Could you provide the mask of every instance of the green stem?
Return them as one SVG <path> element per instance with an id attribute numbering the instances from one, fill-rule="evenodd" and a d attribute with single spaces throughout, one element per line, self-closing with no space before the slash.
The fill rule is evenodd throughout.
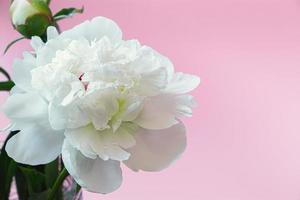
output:
<path id="1" fill-rule="evenodd" d="M 0 67 L 0 71 L 8 80 L 9 82 L 11 79 L 11 78 L 9 74 L 4 68 Z"/>
<path id="2" fill-rule="evenodd" d="M 11 89 L 14 85 L 15 84 L 11 81 L 7 81 L 3 82 L 0 82 L 0 91 L 10 91 Z"/>
<path id="3" fill-rule="evenodd" d="M 25 39 L 25 37 L 21 37 L 19 38 L 18 38 L 13 41 L 9 43 L 5 49 L 3 54 L 6 54 L 10 47 L 19 41 Z"/>
<path id="4" fill-rule="evenodd" d="M 81 187 L 78 183 L 76 186 L 76 193 L 77 195 L 80 191 L 81 189 Z"/>
<path id="5" fill-rule="evenodd" d="M 69 175 L 66 169 L 67 168 L 63 168 L 55 182 L 53 186 L 47 199 L 48 200 L 54 200 L 59 189 L 60 189 L 63 182 L 68 175 Z"/>

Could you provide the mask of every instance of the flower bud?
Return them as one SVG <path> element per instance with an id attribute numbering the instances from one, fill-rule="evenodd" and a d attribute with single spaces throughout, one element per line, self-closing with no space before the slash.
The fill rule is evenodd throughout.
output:
<path id="1" fill-rule="evenodd" d="M 47 27 L 53 25 L 54 23 L 51 11 L 47 4 L 46 0 L 13 0 L 13 1 L 10 7 L 10 12 L 11 18 L 13 25 L 17 31 L 27 38 L 31 38 L 33 36 L 42 36 L 45 34 Z"/>

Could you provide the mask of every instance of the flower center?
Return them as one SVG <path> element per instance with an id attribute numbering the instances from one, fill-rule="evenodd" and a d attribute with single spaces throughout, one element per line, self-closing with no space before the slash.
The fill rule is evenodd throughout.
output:
<path id="1" fill-rule="evenodd" d="M 89 83 L 87 82 L 83 82 L 82 79 L 84 75 L 84 73 L 82 73 L 79 77 L 79 79 L 82 83 L 84 85 L 85 91 L 87 90 Z"/>

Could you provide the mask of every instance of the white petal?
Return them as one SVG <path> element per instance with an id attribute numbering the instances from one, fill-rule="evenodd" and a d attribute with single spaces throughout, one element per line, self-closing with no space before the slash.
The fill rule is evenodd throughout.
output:
<path id="1" fill-rule="evenodd" d="M 75 81 L 77 82 L 71 82 L 70 85 L 71 89 L 69 93 L 66 95 L 61 103 L 61 105 L 65 106 L 72 103 L 72 102 L 78 98 L 78 97 L 83 96 L 85 90 L 83 84 L 79 81 Z"/>
<path id="2" fill-rule="evenodd" d="M 26 120 L 31 119 L 38 120 L 43 117 L 47 116 L 47 108 L 48 106 L 46 102 L 36 93 L 32 92 L 33 93 L 19 93 L 13 94 L 9 97 L 5 103 L 2 108 L 4 113 L 8 116 L 13 119 L 24 119 Z"/>
<path id="3" fill-rule="evenodd" d="M 26 51 L 24 52 L 23 53 L 24 60 L 25 60 L 33 64 L 34 66 L 35 64 L 35 58 L 32 53 Z"/>
<path id="4" fill-rule="evenodd" d="M 22 130 L 16 135 L 11 138 L 8 142 L 6 148 L 7 153 L 11 157 L 16 161 L 20 163 L 32 165 L 37 165 L 44 164 L 48 163 L 52 161 L 61 153 L 61 149 L 64 137 L 63 132 L 56 132 L 35 124 L 29 124 L 31 125 L 23 126 L 23 130 Z"/>
<path id="5" fill-rule="evenodd" d="M 120 146 L 124 148 L 129 148 L 135 145 L 136 143 L 135 138 L 134 140 L 133 133 L 135 133 L 136 132 L 137 126 L 131 123 L 125 123 L 127 122 L 123 123 L 122 123 L 121 127 L 113 134 L 116 136 L 118 136 L 114 138 L 115 142 Z"/>
<path id="6" fill-rule="evenodd" d="M 131 154 L 130 158 L 123 162 L 130 168 L 135 171 L 141 170 L 148 171 L 159 171 L 167 167 L 171 164 L 178 159 L 185 149 L 186 143 L 185 129 L 183 124 L 179 123 L 167 129 L 159 130 L 155 130 L 139 129 L 134 136 L 136 140 L 136 145 L 129 149 L 128 150 Z"/>
<path id="7" fill-rule="evenodd" d="M 165 90 L 165 92 L 170 93 L 181 94 L 189 92 L 197 88 L 200 83 L 200 79 L 199 77 L 194 75 L 186 74 L 179 72 L 180 73 L 175 73 L 175 74 Z"/>
<path id="8" fill-rule="evenodd" d="M 175 118 L 174 108 L 175 106 L 174 102 L 169 101 L 169 99 L 164 97 L 165 96 L 154 96 L 156 97 L 151 97 L 147 99 L 144 101 L 144 105 L 142 110 L 138 116 L 134 121 L 135 123 L 144 128 L 149 129 L 164 129 L 170 127 L 178 122 Z"/>
<path id="9" fill-rule="evenodd" d="M 171 81 L 172 77 L 174 73 L 174 68 L 173 64 L 170 60 L 170 59 L 162 55 L 157 53 L 157 57 L 158 56 L 162 67 L 163 67 L 167 70 L 167 74 L 168 82 Z"/>
<path id="10" fill-rule="evenodd" d="M 143 99 L 139 98 L 129 98 L 128 101 L 126 111 L 125 111 L 123 116 L 122 117 L 123 121 L 132 121 L 137 118 L 137 117 L 141 111 L 143 107 Z"/>
<path id="11" fill-rule="evenodd" d="M 35 60 L 32 55 L 28 53 L 24 53 L 24 59 L 22 60 L 16 59 L 13 64 L 13 68 L 12 79 L 17 86 L 22 89 L 26 91 L 30 91 L 32 87 L 31 86 L 31 70 L 36 67 L 35 64 Z"/>
<path id="12" fill-rule="evenodd" d="M 66 115 L 65 110 L 62 106 L 56 105 L 55 103 L 51 102 L 50 103 L 48 108 L 49 114 L 49 122 L 52 128 L 56 130 L 60 130 L 65 128 L 67 123 Z"/>
<path id="13" fill-rule="evenodd" d="M 61 37 L 65 38 L 76 39 L 85 38 L 89 40 L 90 41 L 98 40 L 104 36 L 108 37 L 111 41 L 118 41 L 122 39 L 122 33 L 120 29 L 117 24 L 113 21 L 107 18 L 103 17 L 97 17 L 89 21 L 87 21 L 69 30 L 62 33 Z"/>
<path id="14" fill-rule="evenodd" d="M 57 37 L 58 37 L 59 34 L 57 30 L 54 26 L 51 26 L 47 28 L 47 39 L 48 41 Z"/>
<path id="15" fill-rule="evenodd" d="M 176 96 L 174 97 L 175 105 L 175 111 L 174 111 L 176 116 L 179 117 L 184 116 L 191 117 L 192 115 L 192 108 L 196 107 L 197 105 L 197 103 L 194 97 L 190 95 L 182 95 L 180 96 Z"/>
<path id="16" fill-rule="evenodd" d="M 82 126 L 86 126 L 90 121 L 89 117 L 87 116 L 85 112 L 80 109 L 76 104 L 78 102 L 74 102 L 74 103 L 67 106 L 62 106 L 53 100 L 49 105 L 48 109 L 49 115 L 49 120 L 50 124 L 53 129 L 58 130 L 69 128 L 77 128 Z"/>
<path id="17" fill-rule="evenodd" d="M 164 68 L 167 73 L 166 72 L 166 77 L 168 82 L 171 80 L 174 73 L 174 67 L 171 61 L 166 57 L 162 55 L 153 49 L 147 46 L 142 46 L 142 47 L 138 53 L 138 58 L 129 65 L 137 72 L 143 73 L 147 73 L 159 68 Z"/>
<path id="18" fill-rule="evenodd" d="M 65 98 L 70 92 L 71 91 L 71 87 L 70 86 L 66 84 L 62 84 L 56 91 L 54 97 L 50 103 L 49 104 L 48 110 L 49 114 L 49 120 L 50 124 L 53 129 L 58 130 L 69 128 L 75 128 L 86 125 L 91 122 L 89 118 L 83 110 L 81 110 L 79 106 L 77 101 L 74 101 L 66 106 L 61 106 L 62 102 Z"/>
<path id="19" fill-rule="evenodd" d="M 94 127 L 98 130 L 102 130 L 108 127 L 107 123 L 111 118 L 118 110 L 118 103 L 116 97 L 117 93 L 113 87 L 95 89 L 91 89 L 94 87 L 93 84 L 90 84 L 88 90 L 89 94 L 85 96 L 83 108 L 86 110 L 90 117 L 93 123 Z"/>
<path id="20" fill-rule="evenodd" d="M 149 129 L 162 129 L 170 127 L 178 122 L 176 118 L 184 116 L 188 117 L 192 116 L 192 109 L 197 105 L 196 101 L 192 96 L 188 95 L 179 95 L 181 96 L 170 94 L 162 94 L 157 96 L 148 98 L 144 101 L 144 105 L 142 110 L 134 121 L 135 123 L 144 128 Z"/>
<path id="21" fill-rule="evenodd" d="M 24 93 L 25 91 L 15 85 L 10 91 L 10 95 L 18 93 Z"/>
<path id="22" fill-rule="evenodd" d="M 162 68 L 159 68 L 147 73 L 142 73 L 141 76 L 142 77 L 137 88 L 136 87 L 136 92 L 143 96 L 153 96 L 159 94 L 160 92 L 165 86 L 167 82 L 167 73 L 166 69 L 161 67 Z"/>
<path id="23" fill-rule="evenodd" d="M 41 66 L 50 63 L 55 56 L 58 50 L 65 49 L 70 42 L 69 40 L 64 40 L 59 37 L 58 37 L 54 40 L 50 40 L 42 47 L 44 48 L 39 48 L 37 52 L 36 50 L 36 60 L 37 66 Z"/>
<path id="24" fill-rule="evenodd" d="M 102 193 L 104 194 L 112 192 L 120 187 L 122 180 L 122 172 L 120 166 L 120 162 L 116 161 L 109 160 L 105 161 L 99 158 L 93 159 L 88 158 L 83 155 L 77 150 L 70 145 L 66 140 L 63 146 L 62 156 L 64 164 L 69 173 L 76 181 L 82 187 L 88 190 L 88 191 Z"/>
<path id="25" fill-rule="evenodd" d="M 31 39 L 31 45 L 34 50 L 37 51 L 45 45 L 45 44 L 41 39 L 41 38 L 37 36 L 33 36 Z"/>
<path id="26" fill-rule="evenodd" d="M 102 131 L 98 131 L 91 125 L 75 129 L 68 129 L 65 131 L 65 135 L 69 142 L 84 155 L 90 158 L 94 158 L 98 156 L 104 160 L 112 159 L 121 161 L 129 158 L 130 154 L 120 147 L 127 147 L 132 146 L 135 144 L 134 140 L 130 134 L 128 134 L 127 128 L 122 126 L 114 133 L 109 129 Z"/>

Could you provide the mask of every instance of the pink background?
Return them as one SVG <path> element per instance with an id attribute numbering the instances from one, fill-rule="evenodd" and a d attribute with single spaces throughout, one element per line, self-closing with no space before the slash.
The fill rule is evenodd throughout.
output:
<path id="1" fill-rule="evenodd" d="M 194 73 L 201 77 L 202 85 L 193 93 L 199 101 L 199 106 L 194 113 L 194 117 L 185 120 L 188 132 L 188 147 L 183 157 L 174 165 L 165 171 L 157 173 L 132 172 L 124 168 L 124 182 L 119 190 L 106 196 L 85 192 L 85 199 L 126 200 L 170 200 L 292 200 L 300 200 L 300 0 L 143 0 L 85 0 L 63 1 L 53 0 L 53 7 L 55 11 L 64 6 L 85 6 L 85 13 L 60 23 L 63 30 L 99 14 L 114 19 L 123 29 L 125 38 L 136 38 L 166 55 L 173 61 L 178 71 Z M 0 0 L 0 51 L 3 51 L 5 45 L 19 35 L 11 29 L 7 11 L 8 1 Z M 9 70 L 14 57 L 20 57 L 22 51 L 28 48 L 28 40 L 14 46 L 6 56 L 1 56 L 0 64 L 5 66 Z M 9 121 L 1 114 L 1 127 Z M 2 103 L 5 96 L 2 92 Z"/>

